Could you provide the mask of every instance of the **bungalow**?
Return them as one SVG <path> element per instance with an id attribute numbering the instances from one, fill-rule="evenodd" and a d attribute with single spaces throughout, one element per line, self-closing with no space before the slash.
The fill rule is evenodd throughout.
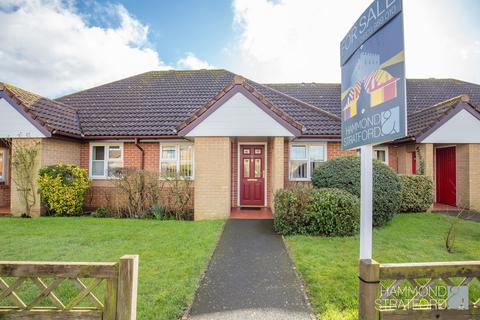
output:
<path id="1" fill-rule="evenodd" d="M 159 71 L 149 72 L 51 100 L 7 84 L 0 84 L 0 138 L 8 138 L 11 143 L 0 145 L 0 206 L 13 214 L 22 213 L 18 191 L 12 184 L 11 146 L 33 140 L 39 143 L 38 167 L 59 163 L 72 163 L 87 169 L 92 182 L 92 193 L 84 206 L 93 208 L 106 205 L 104 194 L 116 192 L 111 181 L 113 169 L 125 167 L 175 174 L 194 180 L 194 219 L 228 218 L 232 211 L 242 207 L 271 208 L 275 191 L 297 181 L 308 182 L 315 167 L 323 161 L 345 153 L 340 146 L 340 86 L 336 84 L 259 84 L 225 70 L 197 70 L 193 71 Z M 376 147 L 374 156 L 401 174 L 426 174 L 434 179 L 436 186 L 436 202 L 480 211 L 480 108 L 480 85 L 449 79 L 407 80 L 408 104 L 408 137 Z M 41 209 L 38 201 L 32 212 L 39 214 Z"/>

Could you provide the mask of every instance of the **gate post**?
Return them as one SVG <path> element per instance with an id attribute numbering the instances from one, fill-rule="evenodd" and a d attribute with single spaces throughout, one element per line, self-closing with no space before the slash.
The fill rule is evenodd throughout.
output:
<path id="1" fill-rule="evenodd" d="M 359 265 L 359 299 L 358 316 L 359 320 L 374 320 L 379 319 L 379 313 L 376 309 L 376 300 L 378 296 L 380 285 L 380 265 L 375 260 L 365 259 L 361 259 Z"/>
<path id="2" fill-rule="evenodd" d="M 136 320 L 137 293 L 138 281 L 138 255 L 126 255 L 120 258 L 117 294 L 117 320 Z"/>

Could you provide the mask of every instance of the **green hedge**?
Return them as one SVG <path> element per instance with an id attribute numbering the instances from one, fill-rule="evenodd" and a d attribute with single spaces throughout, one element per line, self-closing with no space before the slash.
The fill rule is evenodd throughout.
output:
<path id="1" fill-rule="evenodd" d="M 305 231 L 305 213 L 310 202 L 311 194 L 311 188 L 299 187 L 288 189 L 281 189 L 275 193 L 274 204 L 275 208 L 274 213 L 274 230 L 284 235 L 299 234 L 303 234 Z"/>
<path id="2" fill-rule="evenodd" d="M 382 226 L 392 219 L 395 214 L 399 212 L 401 195 L 401 188 L 399 179 L 396 174 L 387 165 L 374 159 L 373 164 L 373 224 L 378 227 Z M 338 188 L 349 192 L 360 198 L 360 157 L 356 156 L 340 156 L 322 163 L 314 172 L 312 176 L 312 182 L 315 187 L 320 188 Z"/>
<path id="3" fill-rule="evenodd" d="M 276 231 L 285 235 L 298 234 L 318 235 L 327 236 L 346 236 L 353 235 L 358 232 L 359 226 L 359 198 L 343 190 L 326 188 L 322 189 L 306 188 L 298 187 L 285 190 L 281 190 L 276 193 L 275 202 L 274 227 Z"/>
<path id="4" fill-rule="evenodd" d="M 400 212 L 423 212 L 429 209 L 434 201 L 434 185 L 433 180 L 429 177 L 421 175 L 398 175 L 401 183 L 401 199 Z"/>

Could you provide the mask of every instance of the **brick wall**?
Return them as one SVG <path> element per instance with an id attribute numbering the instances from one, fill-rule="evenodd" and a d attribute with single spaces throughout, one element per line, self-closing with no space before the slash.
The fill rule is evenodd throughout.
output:
<path id="1" fill-rule="evenodd" d="M 465 208 L 470 208 L 470 150 L 470 145 L 466 144 L 456 145 L 456 200 L 457 206 Z"/>
<path id="2" fill-rule="evenodd" d="M 341 148 L 341 143 L 339 142 L 328 142 L 327 145 L 327 158 L 328 160 L 338 156 L 347 155 L 356 155 L 358 151 L 354 150 L 344 151 Z"/>
<path id="3" fill-rule="evenodd" d="M 25 213 L 25 205 L 23 201 L 22 193 L 17 190 L 18 189 L 13 183 L 10 193 L 10 199 L 11 213 L 16 216 L 18 216 Z M 42 149 L 41 144 L 43 139 L 25 139 L 12 139 L 12 148 L 14 151 L 16 147 L 21 145 L 32 146 L 36 146 L 38 149 L 38 155 L 36 159 L 36 164 L 33 170 L 37 173 L 41 166 Z M 41 212 L 40 200 L 38 194 L 38 186 L 35 182 L 34 191 L 36 199 L 35 203 L 32 207 L 30 212 L 32 216 L 39 216 Z M 16 167 L 12 166 L 11 170 L 12 180 L 15 180 L 17 173 Z"/>
<path id="4" fill-rule="evenodd" d="M 472 210 L 480 211 L 480 150 L 480 144 L 470 144 L 469 147 L 470 170 L 469 175 L 469 192 L 470 204 L 469 208 Z"/>
<path id="5" fill-rule="evenodd" d="M 285 145 L 285 141 L 284 137 L 272 137 L 269 146 L 271 146 L 270 156 L 271 160 L 271 163 L 269 172 L 271 172 L 270 177 L 270 194 L 268 203 L 272 209 L 274 209 L 274 205 L 273 201 L 275 193 L 279 190 L 284 188 L 285 184 L 284 182 L 285 180 L 284 173 L 285 175 L 285 151 L 284 149 Z"/>
<path id="6" fill-rule="evenodd" d="M 4 182 L 0 182 L 0 207 L 10 207 L 10 185 L 9 185 Z"/>
<path id="7" fill-rule="evenodd" d="M 103 180 L 95 179 L 91 181 L 91 187 L 85 197 L 85 201 L 84 205 L 87 210 L 93 210 L 100 207 L 115 208 L 121 200 L 119 198 L 119 194 L 111 180 Z M 150 171 L 159 172 L 160 164 L 160 142 L 141 142 L 138 144 L 144 151 L 144 169 Z M 133 142 L 124 142 L 124 168 L 135 168 L 140 169 L 142 161 L 142 153 Z M 81 145 L 80 156 L 80 166 L 88 171 L 89 169 L 89 163 L 90 143 L 84 143 Z"/>
<path id="8" fill-rule="evenodd" d="M 194 194 L 195 199 L 194 206 L 196 220 L 213 219 L 225 219 L 229 217 L 231 205 L 231 142 L 229 137 L 197 137 L 195 140 L 195 180 L 194 185 L 195 189 Z"/>
<path id="9" fill-rule="evenodd" d="M 80 165 L 80 155 L 81 143 L 76 141 L 56 139 L 52 138 L 42 139 L 41 148 L 41 167 L 46 166 L 58 164 L 67 164 Z"/>

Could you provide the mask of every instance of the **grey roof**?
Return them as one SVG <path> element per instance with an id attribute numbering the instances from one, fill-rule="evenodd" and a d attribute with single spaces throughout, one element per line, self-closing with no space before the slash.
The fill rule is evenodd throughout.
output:
<path id="1" fill-rule="evenodd" d="M 468 95 L 475 104 L 480 105 L 480 85 L 466 82 L 454 79 L 407 79 L 407 100 L 408 112 L 413 113 L 458 96 L 463 95 Z M 340 84 L 334 83 L 327 84 L 321 83 L 280 83 L 276 84 L 266 84 L 266 86 L 273 88 L 301 100 L 322 108 L 339 116 L 341 102 L 340 97 L 341 91 Z"/>
<path id="2" fill-rule="evenodd" d="M 81 136 L 81 130 L 79 120 L 76 109 L 62 103 L 42 97 L 27 91 L 8 84 L 0 83 L 0 92 L 4 92 L 9 97 L 33 119 L 49 132 L 66 135 Z"/>
<path id="3" fill-rule="evenodd" d="M 55 133 L 82 137 L 129 136 L 134 137 L 175 136 L 179 127 L 207 107 L 223 92 L 233 84 L 237 75 L 226 70 L 203 70 L 181 71 L 152 71 L 75 93 L 53 100 L 47 99 L 12 86 L 0 84 L 0 88 L 19 101 L 30 114 L 43 125 Z M 340 84 L 301 83 L 285 84 L 262 84 L 246 79 L 245 83 L 252 88 L 251 92 L 271 109 L 293 124 L 297 123 L 304 127 L 302 134 L 306 136 L 340 137 Z M 469 103 L 473 106 L 480 105 L 480 85 L 452 79 L 408 79 L 407 84 L 407 102 L 409 118 L 409 135 L 416 135 L 430 125 L 433 120 L 438 121 L 455 105 L 441 102 L 463 95 L 469 95 Z"/>
<path id="4" fill-rule="evenodd" d="M 77 109 L 84 134 L 88 136 L 151 136 L 176 135 L 176 127 L 194 114 L 225 88 L 233 83 L 235 74 L 225 70 L 208 70 L 180 71 L 170 70 L 149 72 L 62 97 L 56 100 Z M 339 118 L 318 108 L 299 101 L 282 93 L 252 81 L 248 80 L 248 84 L 274 104 L 278 108 L 305 126 L 304 134 L 338 135 L 340 131 L 340 125 Z"/>

